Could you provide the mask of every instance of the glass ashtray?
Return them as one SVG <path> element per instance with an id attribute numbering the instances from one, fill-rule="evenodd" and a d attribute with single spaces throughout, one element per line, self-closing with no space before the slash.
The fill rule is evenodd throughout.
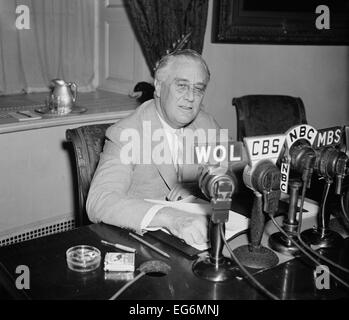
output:
<path id="1" fill-rule="evenodd" d="M 101 258 L 101 254 L 100 250 L 92 246 L 84 245 L 80 245 L 69 248 L 66 252 L 66 258 L 68 267 L 73 271 L 84 272 L 92 271 L 96 269 L 100 266 Z"/>

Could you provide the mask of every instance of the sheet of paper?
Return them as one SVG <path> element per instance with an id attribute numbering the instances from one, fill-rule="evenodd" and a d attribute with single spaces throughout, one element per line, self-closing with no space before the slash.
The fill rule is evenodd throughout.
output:
<path id="1" fill-rule="evenodd" d="M 43 119 L 41 118 L 43 117 L 33 112 L 26 110 L 25 111 L 9 112 L 8 114 L 19 121 L 27 121 Z"/>
<path id="2" fill-rule="evenodd" d="M 186 212 L 203 215 L 207 215 L 211 213 L 211 207 L 210 203 L 200 200 L 199 203 L 189 203 L 183 200 L 177 201 L 165 201 L 161 200 L 145 199 L 146 201 L 158 204 L 163 204 L 167 206 L 175 208 Z M 226 239 L 228 239 L 240 231 L 248 229 L 249 223 L 249 219 L 242 215 L 236 212 L 229 210 L 229 218 L 226 224 Z M 198 250 L 205 250 L 209 248 L 209 243 L 202 245 L 193 245 Z M 161 229 L 165 232 L 169 233 L 167 230 Z"/>

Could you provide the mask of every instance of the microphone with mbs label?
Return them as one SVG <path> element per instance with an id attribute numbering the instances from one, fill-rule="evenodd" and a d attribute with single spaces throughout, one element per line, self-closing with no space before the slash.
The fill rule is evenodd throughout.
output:
<path id="1" fill-rule="evenodd" d="M 338 233 L 329 229 L 330 212 L 326 209 L 327 199 L 332 185 L 334 184 L 334 194 L 338 196 L 342 195 L 342 186 L 346 173 L 348 161 L 348 155 L 336 147 L 336 143 L 339 148 L 340 138 L 336 140 L 322 139 L 322 136 L 329 137 L 327 136 L 341 137 L 341 133 L 335 134 L 341 129 L 334 127 L 319 130 L 316 146 L 316 159 L 314 169 L 318 176 L 325 181 L 323 193 L 319 212 L 317 218 L 317 227 L 303 231 L 301 234 L 302 239 L 309 245 L 313 245 L 322 248 L 334 247 L 339 245 L 343 240 L 342 236 Z"/>

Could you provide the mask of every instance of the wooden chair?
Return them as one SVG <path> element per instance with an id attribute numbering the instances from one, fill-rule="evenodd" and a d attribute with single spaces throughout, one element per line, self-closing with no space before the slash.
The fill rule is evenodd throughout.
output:
<path id="1" fill-rule="evenodd" d="M 105 135 L 106 129 L 113 123 L 103 124 L 89 125 L 66 130 L 66 139 L 72 143 L 74 153 L 77 172 L 78 198 L 78 212 L 76 218 L 76 226 L 82 226 L 91 223 L 88 218 L 85 206 L 90 184 L 97 166 L 101 152 L 104 145 Z"/>
<path id="2" fill-rule="evenodd" d="M 246 95 L 244 96 L 234 98 L 232 102 L 236 109 L 237 119 L 237 140 L 242 142 L 244 137 L 275 134 L 285 133 L 290 127 L 301 124 L 305 124 L 307 123 L 304 105 L 301 98 L 282 95 Z"/>

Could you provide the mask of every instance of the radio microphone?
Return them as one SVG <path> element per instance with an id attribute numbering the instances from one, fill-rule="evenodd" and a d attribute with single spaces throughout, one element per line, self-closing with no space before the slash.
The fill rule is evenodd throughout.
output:
<path id="1" fill-rule="evenodd" d="M 297 221 L 297 210 L 299 191 L 303 185 L 303 192 L 305 195 L 305 189 L 310 187 L 311 178 L 316 157 L 315 151 L 311 146 L 316 137 L 317 129 L 307 125 L 301 125 L 291 128 L 286 134 L 286 140 L 287 144 L 283 154 L 282 161 L 280 165 L 281 169 L 282 179 L 280 188 L 285 193 L 290 193 L 288 214 L 283 221 L 283 232 L 276 232 L 269 237 L 269 243 L 270 247 L 277 251 L 287 255 L 295 255 L 300 249 L 294 244 L 298 236 L 299 221 Z M 288 188 L 291 191 L 287 192 Z M 289 180 L 289 174 L 291 178 Z"/>
<path id="2" fill-rule="evenodd" d="M 283 221 L 283 228 L 287 236 L 280 232 L 273 233 L 269 238 L 269 244 L 271 248 L 283 254 L 290 255 L 294 255 L 299 252 L 299 248 L 293 243 L 297 238 L 298 221 L 297 220 L 297 209 L 299 193 L 299 189 L 301 188 L 302 184 L 299 179 L 290 179 L 289 184 L 290 194 L 289 207 L 287 217 Z"/>
<path id="3" fill-rule="evenodd" d="M 315 162 L 316 156 L 315 150 L 303 140 L 294 143 L 289 150 L 289 155 L 290 173 L 292 177 L 289 181 L 288 186 L 290 190 L 289 193 L 290 194 L 289 209 L 286 217 L 283 222 L 283 228 L 288 237 L 285 237 L 283 233 L 279 232 L 272 234 L 269 238 L 269 243 L 270 247 L 277 251 L 287 255 L 295 255 L 299 250 L 298 248 L 290 238 L 296 240 L 299 223 L 297 220 L 297 208 L 299 191 L 303 183 L 303 188 L 309 188 Z"/>
<path id="4" fill-rule="evenodd" d="M 319 175 L 327 180 L 335 180 L 335 194 L 340 196 L 342 189 L 342 184 L 344 179 L 346 175 L 346 171 L 348 160 L 348 156 L 343 152 L 338 150 L 332 146 L 328 146 L 320 149 L 317 153 L 317 156 L 315 165 L 315 169 Z"/>
<path id="5" fill-rule="evenodd" d="M 193 273 L 200 277 L 210 281 L 219 282 L 231 279 L 234 275 L 234 271 L 231 260 L 223 256 L 222 252 L 224 243 L 222 238 L 221 229 L 225 235 L 225 224 L 229 218 L 229 211 L 231 207 L 232 196 L 236 189 L 236 176 L 227 168 L 219 166 L 206 165 L 203 166 L 198 180 L 201 191 L 210 200 L 212 209 L 209 226 L 209 231 L 211 247 L 208 255 L 200 257 L 193 265 Z"/>
<path id="6" fill-rule="evenodd" d="M 348 155 L 332 146 L 321 147 L 318 151 L 314 168 L 318 175 L 325 179 L 325 184 L 319 213 L 317 219 L 317 227 L 303 231 L 301 234 L 302 239 L 308 244 L 311 244 L 321 248 L 333 247 L 339 245 L 343 240 L 342 236 L 328 227 L 330 216 L 329 212 L 326 212 L 326 208 L 327 198 L 333 181 L 335 181 L 335 188 L 334 193 L 337 195 L 341 195 L 342 189 L 342 183 L 346 174 L 346 170 L 348 161 Z"/>
<path id="7" fill-rule="evenodd" d="M 245 166 L 243 173 L 243 180 L 245 185 L 254 192 L 254 200 L 251 214 L 250 225 L 250 244 L 236 248 L 233 252 L 241 262 L 245 266 L 258 269 L 271 267 L 277 264 L 279 260 L 276 254 L 271 250 L 261 245 L 265 222 L 265 213 L 274 215 L 278 208 L 280 193 L 280 180 L 281 176 L 280 171 L 275 164 L 281 152 L 285 139 L 285 135 L 272 135 L 268 136 L 246 137 L 244 139 L 249 158 L 249 164 Z"/>
<path id="8" fill-rule="evenodd" d="M 276 265 L 279 261 L 277 255 L 271 250 L 261 245 L 265 222 L 265 213 L 274 215 L 277 210 L 280 196 L 280 190 L 279 186 L 280 182 L 280 170 L 269 160 L 265 159 L 252 166 L 246 166 L 243 176 L 245 185 L 254 192 L 254 201 L 251 214 L 250 227 L 250 243 L 247 245 L 240 246 L 233 251 L 242 264 L 248 267 L 257 269 L 264 268 L 269 268 Z"/>
<path id="9" fill-rule="evenodd" d="M 290 149 L 289 153 L 290 159 L 291 173 L 295 176 L 301 175 L 302 182 L 306 184 L 307 188 L 310 188 L 311 178 L 313 171 L 314 163 L 315 165 L 316 155 L 315 150 L 310 146 L 302 141 L 294 143 Z"/>
<path id="10" fill-rule="evenodd" d="M 235 270 L 230 259 L 224 257 L 222 253 L 224 242 L 221 236 L 221 231 L 225 232 L 225 224 L 229 218 L 229 211 L 231 208 L 232 195 L 237 192 L 239 183 L 237 177 L 244 167 L 247 161 L 243 159 L 244 150 L 242 142 L 230 141 L 219 143 L 196 143 L 194 147 L 193 163 L 181 165 L 177 174 L 178 181 L 182 183 L 197 182 L 198 186 L 202 193 L 210 202 L 212 210 L 210 217 L 209 228 L 210 250 L 208 255 L 201 256 L 193 265 L 193 271 L 197 276 L 210 281 L 219 282 L 233 278 L 235 275 Z M 213 160 L 208 155 L 210 150 L 213 151 Z M 219 150 L 222 152 L 215 153 Z"/>

